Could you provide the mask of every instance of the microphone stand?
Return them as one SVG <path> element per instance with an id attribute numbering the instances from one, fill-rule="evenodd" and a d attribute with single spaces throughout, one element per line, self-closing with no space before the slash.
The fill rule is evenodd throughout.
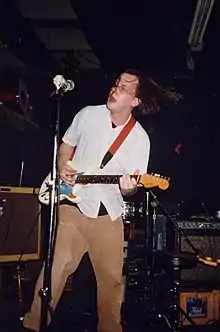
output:
<path id="1" fill-rule="evenodd" d="M 23 306 L 23 297 L 22 278 L 22 273 L 21 262 L 18 260 L 16 268 L 16 274 L 15 276 L 17 284 L 17 293 L 18 299 L 19 315 L 19 319 L 20 323 L 22 322 L 24 317 Z M 20 134 L 20 148 L 21 162 L 21 166 L 19 180 L 19 187 L 23 187 L 22 186 L 23 177 L 25 160 L 24 145 L 24 130 L 22 127 Z"/>
<path id="2" fill-rule="evenodd" d="M 52 317 L 53 310 L 51 306 L 51 274 L 52 270 L 53 256 L 55 241 L 56 233 L 59 220 L 59 182 L 58 159 L 59 134 L 60 126 L 60 119 L 61 99 L 65 91 L 59 88 L 54 94 L 57 98 L 57 107 L 55 123 L 54 136 L 53 162 L 51 174 L 51 180 L 49 184 L 50 202 L 50 217 L 49 228 L 47 229 L 46 254 L 44 270 L 43 286 L 39 292 L 42 302 L 41 311 L 40 332 L 44 332 L 47 328 L 48 316 L 49 313 Z"/>

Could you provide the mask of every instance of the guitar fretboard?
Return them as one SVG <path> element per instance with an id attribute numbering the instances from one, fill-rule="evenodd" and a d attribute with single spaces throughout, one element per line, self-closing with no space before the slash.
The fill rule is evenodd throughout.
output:
<path id="1" fill-rule="evenodd" d="M 85 184 L 99 184 L 97 183 L 104 184 L 116 184 L 118 183 L 120 178 L 123 175 L 78 175 L 76 181 L 76 183 Z M 138 179 L 139 176 L 137 175 L 133 175 L 131 176 L 137 179 Z"/>

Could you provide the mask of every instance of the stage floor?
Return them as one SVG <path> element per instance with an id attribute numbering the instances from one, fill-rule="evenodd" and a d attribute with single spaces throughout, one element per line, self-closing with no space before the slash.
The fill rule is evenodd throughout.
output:
<path id="1" fill-rule="evenodd" d="M 96 300 L 96 284 L 89 265 L 84 261 L 75 277 L 72 289 L 66 288 L 62 296 L 55 312 L 53 321 L 51 325 L 48 329 L 48 332 L 96 332 L 97 321 Z M 20 317 L 16 284 L 16 279 L 13 274 L 13 270 L 9 270 L 5 276 L 2 284 L 0 288 L 0 332 L 22 332 L 22 330 L 19 318 Z M 124 332 L 161 332 L 171 331 L 163 319 L 159 319 L 154 315 L 150 319 L 146 307 L 146 301 L 136 303 L 126 303 L 123 307 L 123 312 Z M 23 299 L 23 309 L 25 313 L 28 309 L 32 299 L 35 281 L 32 277 L 22 281 Z M 207 326 L 181 327 L 182 331 L 220 332 L 220 322 Z"/>
<path id="2" fill-rule="evenodd" d="M 73 296 L 72 292 L 65 292 L 62 297 L 54 315 L 54 319 L 51 325 L 47 330 L 50 332 L 97 332 L 96 326 L 97 322 L 97 318 L 96 311 L 91 302 L 89 304 L 89 296 L 83 300 Z M 129 318 L 124 323 L 124 332 L 162 332 L 170 331 L 169 327 L 165 323 L 165 322 L 159 319 L 149 323 L 146 318 L 144 312 L 140 312 L 140 307 L 127 308 L 125 318 Z M 1 299 L 0 306 L 0 332 L 23 332 L 19 319 L 19 311 L 17 298 L 15 294 L 12 293 Z M 181 327 L 180 331 L 205 332 L 219 332 L 220 328 L 220 322 L 219 325 Z M 29 305 L 26 301 L 26 307 Z M 88 305 L 85 305 L 86 301 Z"/>

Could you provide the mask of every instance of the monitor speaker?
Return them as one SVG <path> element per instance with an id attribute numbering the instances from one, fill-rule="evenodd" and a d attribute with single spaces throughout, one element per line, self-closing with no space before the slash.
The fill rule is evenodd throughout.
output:
<path id="1" fill-rule="evenodd" d="M 186 292 L 180 292 L 180 306 L 183 310 L 191 319 L 195 325 L 200 325 L 204 326 L 211 325 L 216 322 L 217 324 L 219 320 L 219 301 L 220 299 L 219 294 L 219 290 L 214 290 L 207 292 L 192 292 L 194 291 Z M 184 315 L 180 314 L 180 328 L 184 325 L 191 325 L 191 323 Z"/>
<path id="2" fill-rule="evenodd" d="M 40 259 L 41 235 L 41 208 L 38 199 L 38 189 L 19 187 L 0 187 L 0 263 L 5 262 L 13 262 L 35 260 Z"/>
<path id="3" fill-rule="evenodd" d="M 192 235 L 191 231 L 186 231 L 188 238 L 195 248 L 199 250 L 204 256 L 210 257 L 214 260 L 220 258 L 220 234 L 219 230 L 217 230 L 210 232 L 207 230 L 199 231 L 201 230 L 194 230 Z M 194 283 L 198 285 L 198 283 L 209 283 L 213 285 L 215 284 L 219 284 L 220 274 L 220 266 L 213 267 L 199 262 L 196 267 L 188 270 L 181 270 L 181 282 L 190 283 Z M 182 236 L 180 235 L 178 240 L 179 250 L 187 252 L 194 252 L 190 246 Z"/>

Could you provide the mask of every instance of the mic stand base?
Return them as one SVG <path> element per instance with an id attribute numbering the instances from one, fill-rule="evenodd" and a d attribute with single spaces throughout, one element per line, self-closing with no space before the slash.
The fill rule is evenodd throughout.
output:
<path id="1" fill-rule="evenodd" d="M 44 332 L 46 330 L 48 323 L 48 316 L 49 314 L 52 318 L 53 310 L 50 303 L 49 293 L 49 289 L 47 288 L 41 288 L 39 292 L 39 296 L 41 297 L 42 303 L 41 312 L 42 310 L 41 319 L 40 328 L 40 332 Z"/>

